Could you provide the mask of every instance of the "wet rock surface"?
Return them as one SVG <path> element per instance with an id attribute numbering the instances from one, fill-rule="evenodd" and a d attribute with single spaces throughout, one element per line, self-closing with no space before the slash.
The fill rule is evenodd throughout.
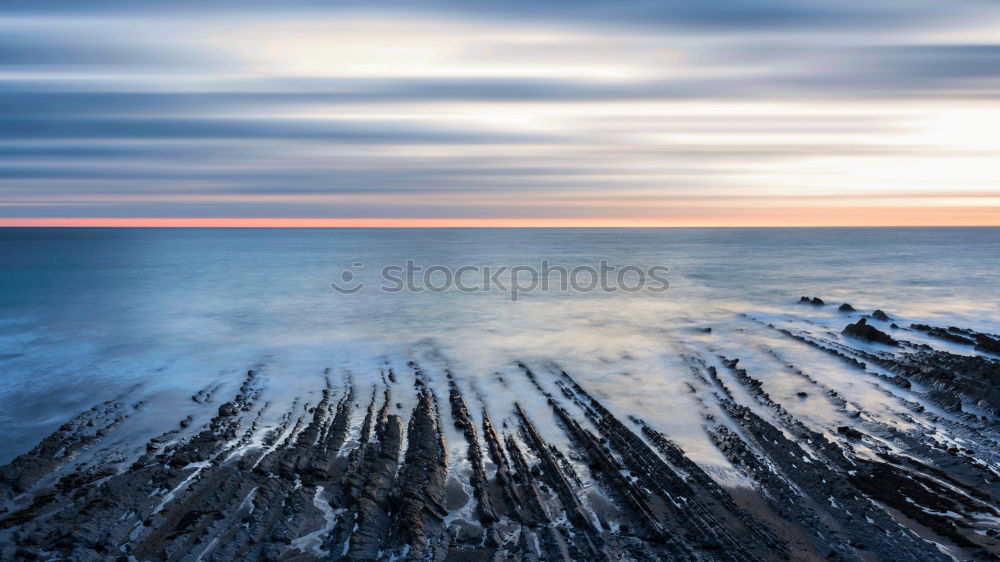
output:
<path id="1" fill-rule="evenodd" d="M 519 377 L 529 391 L 484 401 L 471 376 L 410 361 L 403 367 L 387 366 L 368 384 L 326 372 L 319 383 L 279 410 L 267 400 L 267 372 L 247 371 L 229 393 L 217 383 L 182 398 L 205 415 L 181 415 L 129 454 L 107 444 L 126 421 L 143 416 L 143 405 L 119 396 L 82 413 L 0 470 L 0 559 L 137 560 L 940 560 L 996 560 L 1000 551 L 998 416 L 1000 412 L 1000 362 L 992 355 L 997 337 L 966 328 L 914 325 L 902 334 L 918 334 L 969 350 L 965 355 L 889 336 L 861 319 L 844 331 L 757 323 L 814 356 L 837 363 L 856 383 L 870 385 L 899 407 L 894 416 L 864 408 L 846 389 L 767 350 L 782 372 L 799 386 L 775 386 L 769 370 L 725 353 L 725 341 L 676 350 L 690 369 L 676 375 L 701 411 L 700 433 L 728 465 L 729 478 L 698 463 L 665 430 L 626 411 L 618 411 L 573 373 L 551 362 L 514 362 L 504 377 Z M 823 401 L 837 416 L 821 423 L 807 414 L 813 401 Z M 863 342 L 887 343 L 883 352 Z"/>
<path id="2" fill-rule="evenodd" d="M 867 323 L 866 319 L 862 318 L 855 323 L 847 325 L 842 332 L 845 335 L 866 341 L 880 343 L 893 346 L 897 346 L 898 342 L 886 333 Z"/>
<path id="3" fill-rule="evenodd" d="M 978 332 L 974 330 L 952 326 L 946 328 L 917 323 L 909 325 L 912 329 L 924 332 L 932 336 L 955 343 L 973 346 L 975 349 L 996 355 L 1000 355 L 1000 336 Z"/>

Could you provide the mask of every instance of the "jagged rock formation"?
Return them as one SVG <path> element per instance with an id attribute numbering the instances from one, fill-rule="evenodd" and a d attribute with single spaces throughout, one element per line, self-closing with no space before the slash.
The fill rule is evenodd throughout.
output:
<path id="1" fill-rule="evenodd" d="M 190 396 L 206 413 L 202 424 L 187 415 L 137 449 L 138 454 L 84 454 L 103 444 L 130 417 L 142 416 L 142 406 L 118 397 L 82 413 L 0 470 L 0 559 L 145 560 L 782 560 L 900 560 L 997 559 L 1000 481 L 997 418 L 1000 414 L 1000 362 L 984 354 L 960 355 L 899 339 L 889 351 L 872 352 L 851 339 L 883 341 L 862 318 L 843 334 L 770 326 L 812 354 L 831 356 L 857 380 L 870 382 L 903 407 L 900 424 L 861 406 L 845 391 L 770 352 L 784 374 L 806 386 L 787 392 L 784 406 L 767 378 L 734 356 L 683 351 L 690 372 L 677 374 L 702 410 L 702 431 L 746 484 L 738 487 L 714 477 L 656 424 L 619 412 L 563 368 L 516 363 L 514 372 L 531 392 L 511 395 L 507 409 L 491 411 L 462 374 L 446 369 L 434 373 L 411 360 L 405 370 L 387 366 L 367 385 L 330 378 L 280 410 L 264 399 L 264 375 L 252 369 L 226 402 L 221 384 L 212 384 Z M 912 325 L 913 330 L 987 354 L 996 337 L 973 330 Z M 825 426 L 795 414 L 794 403 L 824 400 L 841 420 Z"/>
<path id="2" fill-rule="evenodd" d="M 953 326 L 946 328 L 932 326 L 920 323 L 909 326 L 913 329 L 921 331 L 933 336 L 956 343 L 973 346 L 975 349 L 994 354 L 1000 356 L 1000 336 L 978 332 L 973 330 L 960 328 Z"/>
<path id="3" fill-rule="evenodd" d="M 867 341 L 881 343 L 893 346 L 897 346 L 898 342 L 887 334 L 868 324 L 865 318 L 861 318 L 856 323 L 847 325 L 842 332 L 845 335 Z"/>

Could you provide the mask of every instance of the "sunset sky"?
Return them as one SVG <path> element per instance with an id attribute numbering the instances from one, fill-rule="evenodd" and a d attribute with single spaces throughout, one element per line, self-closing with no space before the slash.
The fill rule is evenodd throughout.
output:
<path id="1" fill-rule="evenodd" d="M 595 226 L 882 225 L 1000 225 L 1000 4 L 989 0 L 746 0 L 426 2 L 222 2 L 46 1 L 4 2 L 0 20 L 0 225 Z"/>

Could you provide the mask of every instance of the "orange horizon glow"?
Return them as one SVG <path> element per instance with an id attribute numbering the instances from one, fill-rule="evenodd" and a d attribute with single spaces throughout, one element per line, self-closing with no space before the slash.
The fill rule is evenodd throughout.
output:
<path id="1" fill-rule="evenodd" d="M 886 214 L 885 209 L 847 208 L 833 214 L 817 209 L 811 211 L 758 213 L 756 218 L 738 217 L 606 218 L 324 218 L 256 218 L 250 217 L 230 218 L 224 217 L 206 218 L 160 217 L 98 218 L 0 218 L 0 227 L 142 227 L 167 228 L 413 228 L 584 228 L 757 227 L 1000 227 L 1000 208 L 956 208 L 908 210 Z"/>

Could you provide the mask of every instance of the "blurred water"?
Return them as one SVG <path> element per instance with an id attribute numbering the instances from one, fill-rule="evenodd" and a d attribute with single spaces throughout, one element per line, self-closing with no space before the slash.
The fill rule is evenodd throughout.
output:
<path id="1" fill-rule="evenodd" d="M 835 305 L 846 300 L 862 311 L 880 307 L 899 317 L 1000 331 L 1000 229 L 824 229 L 458 229 L 454 230 L 194 229 L 0 229 L 0 425 L 0 463 L 26 450 L 61 423 L 92 404 L 126 392 L 148 399 L 173 418 L 192 403 L 184 398 L 214 380 L 233 381 L 250 366 L 263 366 L 272 378 L 270 392 L 288 397 L 321 387 L 323 367 L 363 383 L 386 362 L 402 366 L 410 356 L 448 367 L 498 409 L 512 400 L 493 380 L 519 360 L 571 368 L 581 382 L 622 410 L 648 414 L 689 448 L 698 448 L 697 412 L 680 396 L 676 343 L 749 356 L 765 347 L 791 346 L 769 334 L 756 334 L 741 313 L 762 318 L 794 312 L 799 295 L 817 295 Z M 385 293 L 377 290 L 379 269 L 411 259 L 422 265 L 537 265 L 543 258 L 562 265 L 596 265 L 603 258 L 613 265 L 668 266 L 671 289 L 663 293 L 534 292 L 513 303 L 505 292 Z M 366 265 L 352 269 L 370 286 L 354 295 L 339 295 L 328 286 L 356 261 Z M 152 416 L 137 430 L 162 431 Z M 814 313 L 834 323 L 840 321 L 829 308 Z M 696 329 L 713 326 L 712 336 Z"/>

